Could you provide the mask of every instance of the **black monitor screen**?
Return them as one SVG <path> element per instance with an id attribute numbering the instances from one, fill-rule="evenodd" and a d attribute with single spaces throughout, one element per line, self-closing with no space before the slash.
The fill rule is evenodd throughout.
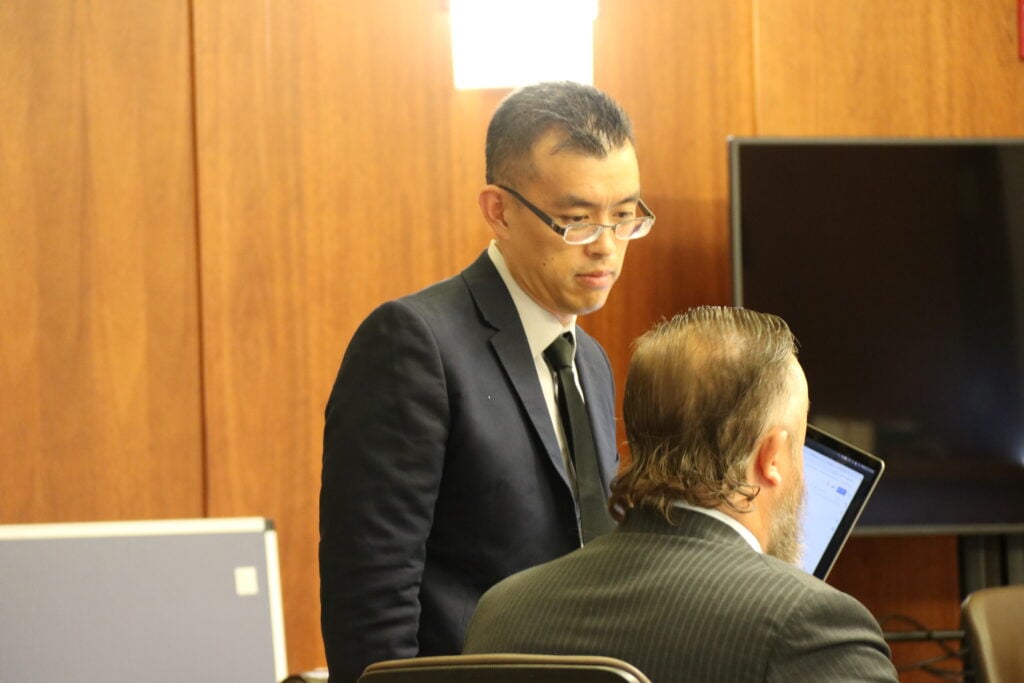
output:
<path id="1" fill-rule="evenodd" d="M 861 520 L 861 526 L 984 526 L 1024 523 L 1024 212 L 1024 140 L 919 141 L 731 139 L 730 156 L 735 303 L 784 317 L 800 341 L 800 358 L 810 383 L 812 423 L 886 460 L 888 471 Z"/>

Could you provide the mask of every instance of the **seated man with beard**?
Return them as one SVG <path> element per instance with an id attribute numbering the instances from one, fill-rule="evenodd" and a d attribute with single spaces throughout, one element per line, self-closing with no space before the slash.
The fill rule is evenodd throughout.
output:
<path id="1" fill-rule="evenodd" d="M 612 485 L 611 510 L 620 523 L 617 529 L 567 556 L 509 577 L 484 594 L 470 625 L 464 651 L 605 655 L 629 661 L 657 683 L 769 681 L 897 681 L 897 675 L 877 623 L 860 603 L 796 567 L 803 496 L 803 445 L 809 404 L 807 382 L 797 359 L 794 336 L 781 318 L 742 309 L 702 307 L 660 324 L 637 340 L 624 394 L 624 416 L 632 460 Z"/>

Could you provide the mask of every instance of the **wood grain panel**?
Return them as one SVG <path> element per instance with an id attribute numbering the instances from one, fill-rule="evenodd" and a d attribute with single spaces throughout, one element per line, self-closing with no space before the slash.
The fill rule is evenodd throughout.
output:
<path id="1" fill-rule="evenodd" d="M 752 0 L 756 15 L 757 125 L 760 135 L 963 136 L 1010 136 L 1024 134 L 1024 63 L 1018 59 L 1016 3 L 1012 0 L 851 0 L 825 3 L 814 0 Z"/>
<path id="2" fill-rule="evenodd" d="M 0 496 L 0 522 L 21 522 L 202 516 L 202 452 L 188 7 L 179 0 L 73 3 L 54 0 L 12 0 L 0 3 L 0 189 L 0 445 L 4 484 Z"/>
<path id="3" fill-rule="evenodd" d="M 483 138 L 487 119 L 502 93 L 457 93 L 452 91 L 447 18 L 443 3 L 434 0 L 359 2 L 226 3 L 200 0 L 195 3 L 204 324 L 207 383 L 210 511 L 214 514 L 257 514 L 273 516 L 280 530 L 286 619 L 291 669 L 298 670 L 323 664 L 318 615 L 317 512 L 324 406 L 344 350 L 357 325 L 378 304 L 459 272 L 486 246 L 490 231 L 479 216 L 475 195 L 483 183 Z"/>

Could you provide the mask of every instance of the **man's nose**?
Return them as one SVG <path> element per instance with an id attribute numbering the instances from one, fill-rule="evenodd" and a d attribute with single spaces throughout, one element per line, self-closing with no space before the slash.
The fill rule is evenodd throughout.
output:
<path id="1" fill-rule="evenodd" d="M 594 254 L 605 254 L 614 253 L 617 247 L 616 243 L 617 239 L 614 233 L 614 226 L 603 226 L 596 240 L 586 245 L 588 252 Z"/>

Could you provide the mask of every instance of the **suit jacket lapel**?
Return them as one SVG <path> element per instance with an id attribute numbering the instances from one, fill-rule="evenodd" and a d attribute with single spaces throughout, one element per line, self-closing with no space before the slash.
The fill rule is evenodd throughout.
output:
<path id="1" fill-rule="evenodd" d="M 571 492 L 571 486 L 544 397 L 541 390 L 525 333 L 510 294 L 493 264 L 485 251 L 476 261 L 463 271 L 462 276 L 483 318 L 495 331 L 490 342 L 506 374 L 513 386 L 548 457 L 566 486 Z"/>
<path id="2" fill-rule="evenodd" d="M 582 342 L 582 338 L 595 343 L 577 326 L 577 338 L 581 340 L 577 347 L 576 364 L 594 436 L 603 483 L 608 489 L 617 469 L 618 454 L 615 442 L 616 436 L 616 429 L 614 421 L 609 425 L 607 415 L 614 415 L 614 388 L 606 386 L 601 380 L 600 368 L 603 364 L 603 358 L 594 358 L 597 354 L 588 352 L 589 345 Z"/>

